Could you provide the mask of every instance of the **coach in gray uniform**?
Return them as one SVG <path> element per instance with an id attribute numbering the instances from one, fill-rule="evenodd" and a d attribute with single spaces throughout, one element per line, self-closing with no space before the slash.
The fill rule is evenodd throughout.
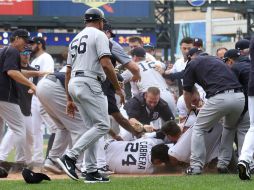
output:
<path id="1" fill-rule="evenodd" d="M 85 13 L 86 26 L 73 40 L 70 44 L 68 54 L 66 78 L 66 87 L 68 101 L 67 104 L 67 113 L 74 117 L 75 110 L 78 108 L 85 125 L 89 128 L 74 145 L 72 149 L 67 152 L 60 160 L 58 157 L 57 161 L 70 178 L 78 181 L 78 177 L 75 171 L 75 163 L 80 154 L 85 150 L 87 173 L 85 182 L 89 183 L 104 182 L 109 182 L 109 179 L 102 176 L 97 172 L 95 142 L 109 131 L 110 127 L 109 121 L 107 100 L 103 93 L 101 83 L 105 80 L 106 76 L 110 80 L 116 91 L 116 94 L 120 96 L 122 104 L 124 101 L 124 96 L 118 83 L 114 68 L 110 60 L 110 56 L 109 41 L 106 35 L 101 31 L 103 28 L 104 13 L 100 9 L 90 8 Z M 69 80 L 71 72 L 71 79 Z"/>

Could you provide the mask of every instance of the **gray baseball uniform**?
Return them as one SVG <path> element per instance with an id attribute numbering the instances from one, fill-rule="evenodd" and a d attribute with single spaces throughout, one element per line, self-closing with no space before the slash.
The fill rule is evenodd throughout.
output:
<path id="1" fill-rule="evenodd" d="M 65 111 L 66 109 L 66 97 L 65 90 L 60 81 L 55 75 L 48 75 L 40 81 L 37 85 L 37 96 L 39 99 L 45 110 L 55 123 L 57 127 L 56 133 L 54 141 L 52 148 L 49 152 L 48 157 L 54 160 L 59 157 L 65 152 L 66 148 L 69 143 L 68 139 L 71 137 L 71 144 L 74 144 L 78 139 L 86 130 L 80 115 L 78 111 L 75 115 L 75 118 L 71 118 L 67 116 Z M 62 73 L 63 78 L 66 73 Z"/>
<path id="2" fill-rule="evenodd" d="M 101 86 L 101 81 L 104 81 L 106 77 L 102 67 L 99 61 L 101 57 L 111 55 L 109 47 L 109 41 L 106 35 L 99 30 L 93 27 L 86 27 L 74 38 L 69 47 L 69 50 L 67 64 L 72 67 L 72 72 L 68 87 L 69 93 L 78 108 L 85 125 L 89 128 L 74 145 L 72 149 L 67 152 L 67 156 L 73 159 L 77 159 L 79 157 L 80 153 L 86 150 L 85 158 L 87 170 L 88 173 L 97 171 L 95 142 L 101 137 L 107 133 L 110 127 L 109 123 L 108 108 L 107 100 L 103 93 Z"/>

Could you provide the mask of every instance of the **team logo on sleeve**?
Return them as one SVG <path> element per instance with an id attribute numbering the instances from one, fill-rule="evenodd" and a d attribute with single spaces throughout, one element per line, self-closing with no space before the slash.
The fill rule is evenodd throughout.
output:
<path id="1" fill-rule="evenodd" d="M 159 115 L 159 113 L 158 112 L 154 112 L 152 116 L 153 121 L 154 120 L 158 119 Z"/>

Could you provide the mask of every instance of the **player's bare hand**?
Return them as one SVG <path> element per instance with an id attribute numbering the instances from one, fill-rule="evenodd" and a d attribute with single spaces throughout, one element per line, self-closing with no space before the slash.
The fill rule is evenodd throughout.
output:
<path id="1" fill-rule="evenodd" d="M 164 69 L 160 66 L 162 65 L 156 64 L 154 69 L 161 74 L 165 73 L 164 72 Z"/>
<path id="2" fill-rule="evenodd" d="M 36 95 L 36 87 L 33 83 L 30 85 L 30 89 L 28 91 L 29 94 L 33 94 Z"/>
<path id="3" fill-rule="evenodd" d="M 149 125 L 145 125 L 143 126 L 146 132 L 153 132 L 154 130 L 153 126 Z"/>
<path id="4" fill-rule="evenodd" d="M 122 137 L 118 135 L 117 135 L 113 137 L 115 140 L 119 141 L 123 141 Z"/>
<path id="5" fill-rule="evenodd" d="M 137 82 L 141 81 L 141 77 L 140 74 L 136 74 L 138 75 L 133 75 L 132 79 L 131 80 L 131 81 L 136 82 Z"/>
<path id="6" fill-rule="evenodd" d="M 116 90 L 115 92 L 120 98 L 120 104 L 124 104 L 125 102 L 125 97 L 123 92 L 120 88 L 119 90 Z"/>
<path id="7" fill-rule="evenodd" d="M 66 110 L 67 115 L 73 118 L 74 118 L 75 114 L 75 111 L 78 111 L 76 106 L 73 101 L 67 101 Z"/>

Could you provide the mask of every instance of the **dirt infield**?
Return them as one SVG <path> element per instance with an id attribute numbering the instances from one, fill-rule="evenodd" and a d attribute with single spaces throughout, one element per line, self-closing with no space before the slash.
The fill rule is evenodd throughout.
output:
<path id="1" fill-rule="evenodd" d="M 141 177 L 158 176 L 181 176 L 185 174 L 179 173 L 174 173 L 170 174 L 114 174 L 110 176 L 123 178 L 126 177 Z M 49 176 L 52 180 L 57 179 L 70 179 L 67 175 L 63 174 L 61 175 L 57 175 L 50 172 L 46 172 L 48 171 L 44 172 L 43 173 Z M 0 181 L 3 180 L 23 180 L 22 174 L 21 173 L 17 173 L 15 174 L 9 174 L 7 178 L 3 178 L 1 179 L 0 177 Z"/>

